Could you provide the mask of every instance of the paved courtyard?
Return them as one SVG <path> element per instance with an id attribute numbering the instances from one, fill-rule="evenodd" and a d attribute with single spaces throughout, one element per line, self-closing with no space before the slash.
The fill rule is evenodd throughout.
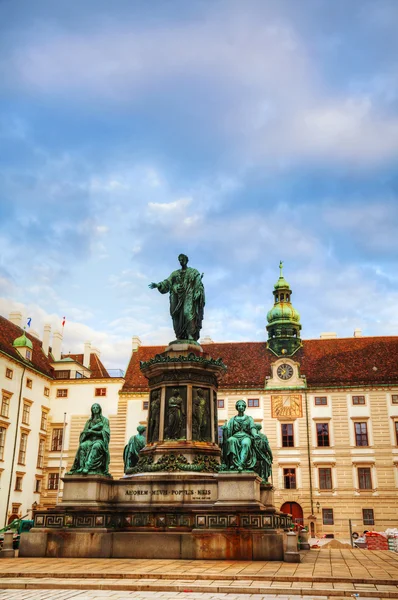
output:
<path id="1" fill-rule="evenodd" d="M 276 596 L 281 600 L 303 596 L 307 599 L 343 596 L 349 597 L 398 598 L 398 553 L 386 551 L 325 549 L 303 552 L 301 564 L 293 564 L 271 561 L 246 562 L 242 561 L 205 561 L 110 559 L 45 559 L 21 558 L 0 560 L 0 600 L 16 598 L 20 600 L 74 599 L 79 600 L 95 600 L 106 597 L 112 600 L 148 598 L 165 599 L 217 600 L 223 598 L 227 600 L 270 600 Z"/>

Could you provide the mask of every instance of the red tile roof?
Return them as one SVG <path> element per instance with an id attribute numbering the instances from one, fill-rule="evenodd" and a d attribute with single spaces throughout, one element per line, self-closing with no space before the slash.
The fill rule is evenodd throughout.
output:
<path id="1" fill-rule="evenodd" d="M 21 336 L 24 330 L 13 323 L 4 317 L 0 315 L 0 351 L 5 353 L 22 363 L 31 366 L 32 368 L 49 377 L 53 378 L 53 371 L 51 367 L 49 359 L 45 355 L 42 349 L 42 342 L 35 337 L 26 332 L 26 336 L 30 339 L 33 345 L 32 356 L 32 360 L 30 361 L 23 359 L 16 349 L 12 345 L 15 339 Z"/>
<path id="2" fill-rule="evenodd" d="M 96 353 L 90 353 L 90 362 L 91 378 L 99 379 L 104 378 L 109 378 L 110 376 L 108 372 L 99 358 Z M 61 358 L 70 358 L 79 363 L 83 366 L 84 354 L 63 354 Z"/>
<path id="3" fill-rule="evenodd" d="M 308 387 L 377 385 L 382 384 L 398 384 L 398 337 L 362 337 L 358 338 L 347 338 L 304 340 L 303 345 L 291 359 L 300 363 L 300 374 L 306 376 Z M 266 376 L 272 375 L 270 365 L 278 359 L 266 346 L 265 342 L 210 343 L 203 346 L 204 351 L 214 358 L 222 358 L 228 369 L 220 384 L 222 389 L 264 389 Z M 123 391 L 148 390 L 147 380 L 142 374 L 139 367 L 140 361 L 146 361 L 156 354 L 164 351 L 165 346 L 141 346 L 132 356 L 126 372 Z"/>

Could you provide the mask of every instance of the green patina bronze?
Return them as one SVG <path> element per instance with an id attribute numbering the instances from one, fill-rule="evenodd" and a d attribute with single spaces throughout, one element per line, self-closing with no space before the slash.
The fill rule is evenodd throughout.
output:
<path id="1" fill-rule="evenodd" d="M 217 472 L 221 466 L 215 458 L 207 455 L 197 455 L 191 463 L 181 454 L 177 455 L 172 453 L 160 457 L 155 464 L 153 456 L 144 456 L 140 457 L 136 466 L 132 469 L 131 473 L 154 472 L 159 472 L 164 471 L 168 472 L 183 471 L 206 472 Z"/>
<path id="2" fill-rule="evenodd" d="M 211 425 L 210 402 L 210 395 L 208 389 L 198 388 L 194 388 L 193 391 L 192 414 L 192 439 L 198 441 L 211 441 Z"/>
<path id="3" fill-rule="evenodd" d="M 274 287 L 274 305 L 267 315 L 268 347 L 276 356 L 291 356 L 301 347 L 302 343 L 300 336 L 301 327 L 299 312 L 291 305 L 291 296 L 292 292 L 282 273 L 283 265 L 282 260 L 279 265 L 280 271 L 280 276 Z"/>
<path id="4" fill-rule="evenodd" d="M 260 434 L 261 425 L 256 425 L 252 417 L 245 414 L 246 404 L 245 400 L 239 400 L 235 403 L 238 414 L 231 418 L 223 427 L 223 435 L 221 447 L 222 451 L 222 463 L 221 470 L 226 471 L 255 471 L 266 483 L 272 472 L 272 453 L 267 438 L 264 434 Z"/>
<path id="5" fill-rule="evenodd" d="M 102 409 L 100 405 L 96 403 L 91 406 L 91 418 L 87 421 L 79 439 L 79 445 L 72 468 L 66 475 L 82 474 L 83 475 L 99 475 L 110 476 L 108 471 L 110 458 L 109 448 L 110 432 L 109 421 L 106 417 L 102 416 Z"/>
<path id="6" fill-rule="evenodd" d="M 205 367 L 209 366 L 213 366 L 222 367 L 225 371 L 227 368 L 223 362 L 221 358 L 217 359 L 209 358 L 202 356 L 197 355 L 192 352 L 186 356 L 181 355 L 176 357 L 174 356 L 169 356 L 166 354 L 156 354 L 153 358 L 148 361 L 140 361 L 140 368 L 145 370 L 147 368 L 153 365 L 160 363 L 185 363 L 189 362 L 194 363 L 198 363 Z"/>
<path id="7" fill-rule="evenodd" d="M 128 443 L 125 447 L 123 456 L 124 460 L 124 472 L 127 474 L 132 472 L 132 470 L 136 465 L 138 463 L 140 451 L 144 448 L 146 444 L 146 440 L 144 434 L 146 430 L 146 427 L 142 425 L 138 425 L 137 430 L 138 434 L 131 437 Z"/>
<path id="8" fill-rule="evenodd" d="M 170 293 L 170 312 L 177 341 L 182 341 L 196 343 L 200 336 L 200 331 L 202 327 L 202 323 L 205 303 L 205 293 L 202 281 L 203 273 L 202 275 L 195 269 L 187 266 L 188 262 L 188 257 L 181 253 L 178 258 L 181 268 L 171 273 L 171 275 L 162 282 L 148 284 L 151 289 L 157 288 L 160 293 Z"/>

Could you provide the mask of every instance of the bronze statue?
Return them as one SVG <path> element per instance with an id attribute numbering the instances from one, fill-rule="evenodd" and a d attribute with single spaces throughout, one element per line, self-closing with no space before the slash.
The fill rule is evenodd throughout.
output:
<path id="1" fill-rule="evenodd" d="M 128 443 L 125 447 L 123 456 L 124 460 L 124 472 L 129 473 L 135 467 L 138 462 L 139 456 L 139 452 L 145 447 L 146 441 L 144 435 L 146 427 L 140 424 L 137 428 L 138 435 L 135 435 L 131 437 Z"/>
<path id="2" fill-rule="evenodd" d="M 184 422 L 185 414 L 183 398 L 181 397 L 179 388 L 173 388 L 173 394 L 169 399 L 167 405 L 167 413 L 166 420 L 167 424 L 165 430 L 165 439 L 182 439 L 184 432 Z"/>
<path id="3" fill-rule="evenodd" d="M 205 301 L 205 293 L 202 281 L 202 277 L 196 269 L 187 266 L 188 262 L 188 258 L 185 254 L 180 254 L 178 259 L 182 268 L 172 272 L 170 276 L 162 282 L 148 284 L 151 289 L 157 288 L 160 293 L 170 293 L 170 312 L 176 337 L 180 341 L 198 341 L 201 332 Z"/>
<path id="4" fill-rule="evenodd" d="M 148 438 L 148 443 L 158 440 L 159 436 L 160 410 L 160 390 L 153 390 L 151 394 L 150 404 L 149 409 L 149 415 Z"/>
<path id="5" fill-rule="evenodd" d="M 109 420 L 102 415 L 102 409 L 100 405 L 96 403 L 91 406 L 91 417 L 86 423 L 79 440 L 79 446 L 72 467 L 67 475 L 78 474 L 96 474 L 109 476 L 108 468 L 110 459 L 109 448 L 110 433 Z"/>
<path id="6" fill-rule="evenodd" d="M 273 455 L 269 443 L 267 436 L 265 434 L 261 433 L 262 425 L 259 423 L 255 425 L 260 437 L 255 439 L 255 449 L 257 456 L 258 461 L 256 466 L 254 470 L 258 473 L 264 482 L 267 483 L 269 478 L 272 474 L 272 469 Z"/>
<path id="7" fill-rule="evenodd" d="M 203 441 L 207 441 L 210 437 L 209 427 L 210 421 L 208 397 L 209 391 L 199 388 L 194 392 L 193 399 L 192 422 L 193 438 L 194 440 Z"/>
<path id="8" fill-rule="evenodd" d="M 257 457 L 255 449 L 255 440 L 260 437 L 252 417 L 244 414 L 246 407 L 246 402 L 243 400 L 238 400 L 235 405 L 239 415 L 234 416 L 223 427 L 223 447 L 222 449 L 224 464 L 228 470 L 253 470 L 257 462 Z"/>

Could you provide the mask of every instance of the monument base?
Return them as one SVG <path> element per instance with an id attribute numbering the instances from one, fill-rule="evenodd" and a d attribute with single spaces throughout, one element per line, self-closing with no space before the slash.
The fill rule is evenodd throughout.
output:
<path id="1" fill-rule="evenodd" d="M 273 504 L 273 492 L 271 487 L 262 484 L 259 476 L 252 472 L 236 473 L 166 473 L 135 474 L 116 481 L 98 477 L 70 476 L 64 477 L 64 493 L 62 503 L 53 509 L 34 513 L 34 528 L 21 536 L 19 555 L 25 557 L 127 558 L 217 559 L 240 560 L 284 560 L 286 533 L 291 525 L 291 517 L 276 510 Z"/>

